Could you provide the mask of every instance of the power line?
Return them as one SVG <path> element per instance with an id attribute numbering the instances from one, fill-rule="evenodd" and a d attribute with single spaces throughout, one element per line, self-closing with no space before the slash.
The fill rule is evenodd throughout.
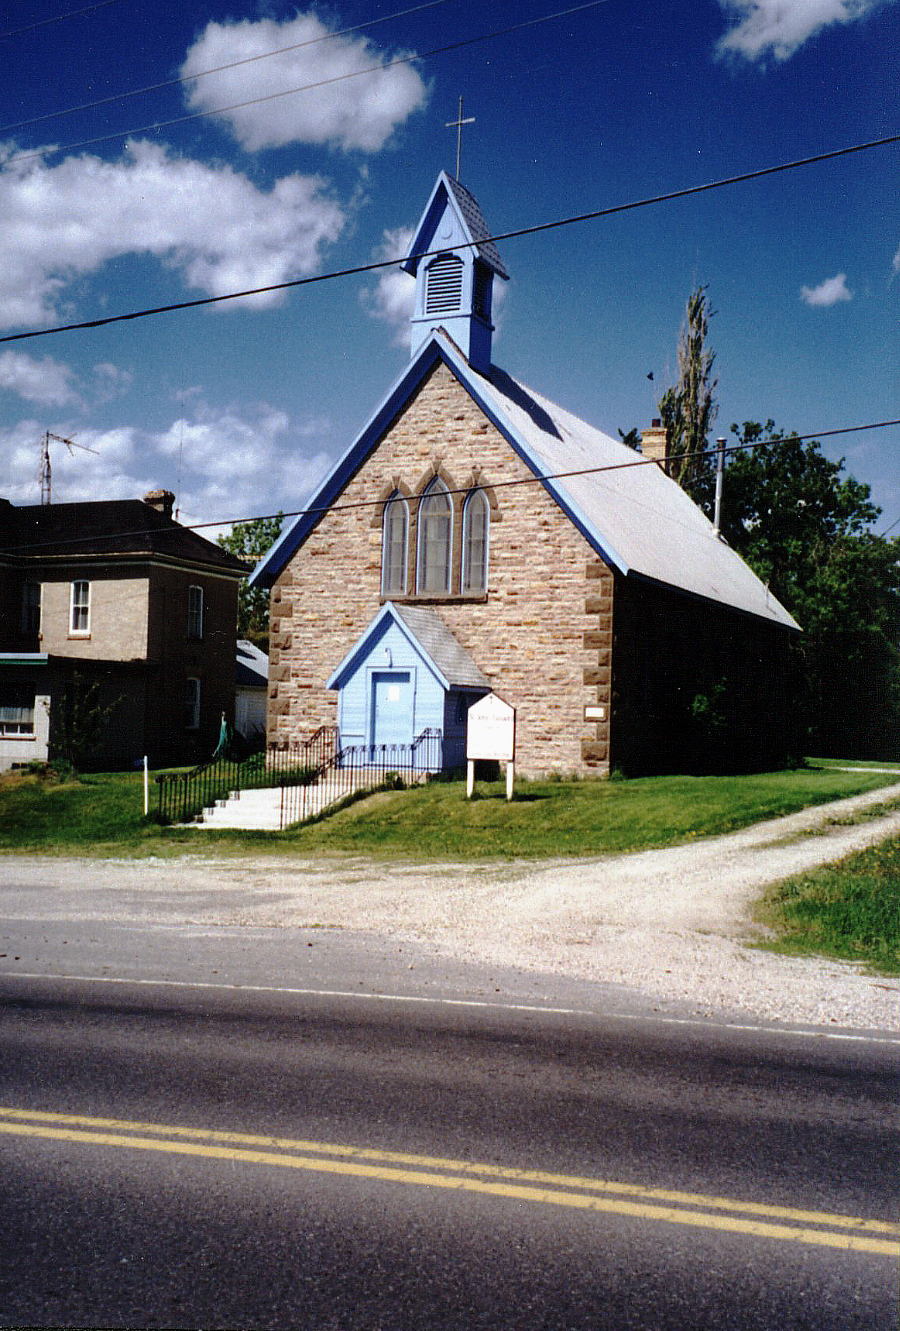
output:
<path id="1" fill-rule="evenodd" d="M 71 114 L 92 109 L 118 101 L 180 85 L 214 74 L 351 34 L 414 13 L 446 4 L 450 0 L 427 0 L 427 2 L 387 15 L 329 33 L 323 36 L 306 40 L 204 70 L 188 76 L 178 77 L 106 97 L 90 102 L 34 117 L 0 127 L 0 134 Z M 107 4 L 118 0 L 106 0 Z"/>
<path id="2" fill-rule="evenodd" d="M 154 534 L 162 535 L 166 532 L 200 531 L 210 528 L 241 525 L 250 522 L 277 519 L 322 516 L 328 513 L 350 511 L 384 506 L 382 498 L 311 508 L 214 520 L 201 523 L 178 525 L 170 529 L 161 529 Z M 732 445 L 723 451 L 728 455 L 774 445 L 784 445 L 885 428 L 900 425 L 900 418 L 802 434 L 796 433 Z M 636 457 L 625 462 L 556 473 L 550 473 L 491 483 L 491 490 L 510 488 L 658 465 L 655 458 Z M 27 543 L 0 551 L 9 555 L 50 545 L 54 547 L 80 544 L 79 537 L 66 540 Z M 117 540 L 147 534 L 146 527 L 91 538 L 97 540 Z M 718 446 L 695 454 L 683 453 L 670 455 L 670 460 L 677 460 L 686 456 L 717 457 L 719 452 Z M 473 487 L 467 486 L 447 490 L 448 495 L 468 494 Z M 415 500 L 424 497 L 420 494 L 406 497 Z"/>
<path id="3" fill-rule="evenodd" d="M 483 237 L 455 248 L 476 248 L 490 242 L 497 243 L 614 215 L 699 194 L 899 142 L 900 133 L 883 138 L 825 152 L 804 158 L 637 200 Z M 444 251 L 434 250 L 414 255 L 372 262 L 256 288 L 163 305 L 97 319 L 26 332 L 0 336 L 0 344 L 55 334 L 103 327 L 110 324 L 214 304 L 250 296 L 265 294 L 396 267 L 410 259 L 421 261 Z"/>
<path id="4" fill-rule="evenodd" d="M 32 23 L 19 28 L 0 33 L 0 40 L 22 34 L 52 24 L 82 15 L 108 6 L 119 2 L 119 0 L 97 0 L 97 2 L 77 10 L 61 14 Z"/>
<path id="5" fill-rule="evenodd" d="M 518 31 L 581 12 L 609 2 L 609 0 L 586 0 L 586 3 L 511 25 L 504 28 L 452 43 L 420 53 L 400 57 L 358 70 L 215 109 L 187 114 L 138 127 L 60 146 L 52 146 L 31 152 L 13 154 L 5 159 L 5 164 L 26 161 L 135 135 L 159 130 L 267 102 L 286 96 L 327 86 L 461 49 Z"/>

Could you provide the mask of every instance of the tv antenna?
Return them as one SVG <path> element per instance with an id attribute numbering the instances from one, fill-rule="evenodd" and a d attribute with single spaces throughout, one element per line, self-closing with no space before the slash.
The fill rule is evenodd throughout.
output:
<path id="1" fill-rule="evenodd" d="M 41 505 L 51 505 L 51 482 L 52 472 L 49 446 L 51 441 L 59 442 L 65 444 L 70 454 L 74 455 L 74 449 L 77 448 L 97 454 L 99 451 L 68 438 L 46 431 L 41 442 L 41 464 L 40 469 Z"/>

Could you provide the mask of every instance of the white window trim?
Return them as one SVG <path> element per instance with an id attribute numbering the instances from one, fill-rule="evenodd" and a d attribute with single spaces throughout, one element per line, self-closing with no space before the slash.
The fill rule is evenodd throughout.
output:
<path id="1" fill-rule="evenodd" d="M 484 490 L 479 487 L 470 492 L 466 499 L 463 511 L 462 532 L 462 561 L 460 590 L 463 595 L 482 595 L 487 593 L 489 570 L 490 537 L 491 517 L 490 504 Z M 483 505 L 485 525 L 484 537 L 483 580 L 479 587 L 471 587 L 469 581 L 469 571 L 471 551 L 471 514 L 473 502 L 478 497 Z"/>
<path id="2" fill-rule="evenodd" d="M 448 488 L 439 477 L 435 477 L 429 484 L 419 501 L 417 516 L 416 590 L 417 596 L 433 596 L 450 595 L 453 583 L 453 554 L 455 514 L 453 500 Z M 441 493 L 448 503 L 448 526 L 446 572 L 445 585 L 439 589 L 425 589 L 423 576 L 424 568 L 425 538 L 426 524 L 423 520 L 423 511 L 429 499 Z"/>
<path id="3" fill-rule="evenodd" d="M 198 730 L 200 726 L 201 687 L 201 680 L 197 677 L 191 677 L 186 678 L 185 693 L 185 713 L 186 717 L 184 729 L 192 731 Z M 189 705 L 191 709 L 190 719 L 187 719 L 187 709 Z M 188 690 L 192 684 L 195 688 Z M 192 697 L 188 696 L 190 690 Z"/>
<path id="4" fill-rule="evenodd" d="M 0 706 L 0 713 L 6 711 L 30 714 L 29 719 L 4 719 L 0 714 L 0 739 L 35 739 L 35 714 L 37 702 L 36 696 L 32 693 L 28 695 L 28 691 L 24 690 L 25 695 L 31 696 L 31 706 Z"/>
<path id="5" fill-rule="evenodd" d="M 75 579 L 70 585 L 69 636 L 73 638 L 86 638 L 91 636 L 92 599 L 91 590 L 91 581 L 84 579 Z M 76 605 L 76 590 L 79 586 L 87 588 L 84 606 Z M 76 609 L 86 609 L 86 624 L 82 627 L 76 627 Z"/>
<path id="6" fill-rule="evenodd" d="M 409 537 L 410 524 L 409 519 L 409 506 L 404 496 L 395 491 L 386 502 L 384 506 L 382 524 L 382 561 L 381 594 L 385 597 L 393 595 L 406 595 L 408 585 Z M 390 586 L 388 581 L 390 570 L 389 545 L 388 537 L 390 521 L 394 505 L 400 505 L 403 516 L 403 546 L 401 568 L 401 585 L 397 587 Z"/>
<path id="7" fill-rule="evenodd" d="M 203 587 L 197 584 L 191 584 L 188 588 L 188 600 L 187 633 L 188 638 L 195 641 L 202 641 L 204 637 L 205 623 L 205 595 Z M 194 604 L 199 598 L 199 608 Z"/>

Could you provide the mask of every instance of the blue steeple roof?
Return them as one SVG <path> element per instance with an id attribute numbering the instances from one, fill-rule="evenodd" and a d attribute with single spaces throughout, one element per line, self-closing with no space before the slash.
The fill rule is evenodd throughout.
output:
<path id="1" fill-rule="evenodd" d="M 476 198 L 461 183 L 442 170 L 439 176 L 410 244 L 408 255 L 402 266 L 404 270 L 416 276 L 419 260 L 415 256 L 445 247 L 454 248 L 466 245 L 473 246 L 477 255 L 492 271 L 505 280 L 509 278 L 509 274 L 493 241 L 489 240 L 490 231 Z M 458 225 L 451 231 L 452 222 L 446 216 L 449 211 Z M 436 234 L 442 221 L 444 225 L 441 237 Z"/>
<path id="2" fill-rule="evenodd" d="M 414 357 L 432 334 L 440 329 L 447 333 L 473 367 L 486 372 L 491 365 L 492 321 L 492 292 L 494 277 L 509 278 L 476 198 L 458 181 L 441 171 L 413 237 L 403 268 L 416 277 L 416 304 L 412 321 L 411 352 Z"/>

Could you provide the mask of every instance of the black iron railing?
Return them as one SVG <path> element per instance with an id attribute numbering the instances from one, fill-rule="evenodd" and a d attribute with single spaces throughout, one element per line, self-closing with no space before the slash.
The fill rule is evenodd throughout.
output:
<path id="1" fill-rule="evenodd" d="M 353 794 L 391 784 L 402 785 L 420 781 L 442 769 L 443 739 L 441 729 L 424 730 L 410 745 L 356 745 L 343 747 L 326 759 L 310 778 L 301 784 L 282 784 L 280 827 L 284 827 L 316 816 L 329 806 Z"/>
<path id="2" fill-rule="evenodd" d="M 332 726 L 322 726 L 306 741 L 273 743 L 264 751 L 242 760 L 231 757 L 219 757 L 185 772 L 164 773 L 156 777 L 158 790 L 157 817 L 160 822 L 173 823 L 192 821 L 206 808 L 227 797 L 251 789 L 297 785 L 310 780 L 335 751 L 338 730 Z"/>

